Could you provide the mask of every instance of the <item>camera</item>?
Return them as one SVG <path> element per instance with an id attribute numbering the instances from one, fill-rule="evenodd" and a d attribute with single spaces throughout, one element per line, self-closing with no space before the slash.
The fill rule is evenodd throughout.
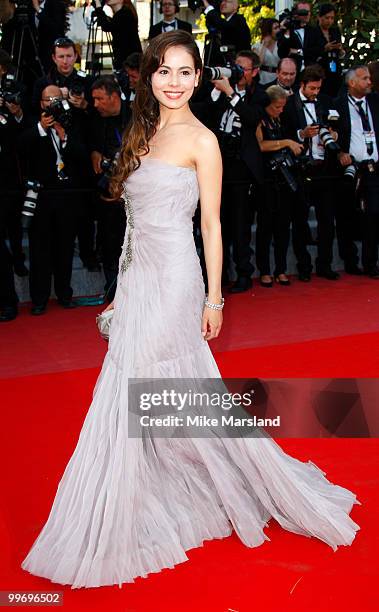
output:
<path id="1" fill-rule="evenodd" d="M 333 138 L 329 131 L 329 127 L 326 125 L 320 125 L 319 133 L 318 136 L 324 147 L 324 148 L 330 152 L 336 153 L 342 150 L 341 149 L 337 142 Z"/>
<path id="2" fill-rule="evenodd" d="M 299 28 L 303 17 L 308 16 L 308 10 L 304 9 L 299 9 L 295 7 L 291 9 L 285 9 L 279 16 L 279 22 L 281 27 L 286 30 L 290 29 L 294 30 Z"/>
<path id="3" fill-rule="evenodd" d="M 339 119 L 339 113 L 335 110 L 331 109 L 322 117 L 319 123 L 315 124 L 319 126 L 319 132 L 318 136 L 325 149 L 332 153 L 337 153 L 341 151 L 339 144 L 335 141 L 330 133 L 329 129 L 335 129 L 334 123 Z"/>
<path id="4" fill-rule="evenodd" d="M 231 84 L 237 84 L 244 75 L 243 69 L 238 64 L 234 64 L 229 67 L 211 67 L 205 66 L 203 71 L 203 75 L 204 79 L 212 81 L 213 80 L 221 80 L 224 76 L 228 78 Z"/>
<path id="5" fill-rule="evenodd" d="M 26 180 L 26 194 L 21 213 L 22 215 L 21 221 L 23 230 L 29 229 L 36 210 L 39 192 L 41 188 L 41 184 L 35 180 Z"/>
<path id="6" fill-rule="evenodd" d="M 14 75 L 10 74 L 6 74 L 4 78 L 4 82 L 3 87 L 0 91 L 0 97 L 6 102 L 15 104 L 20 105 L 21 103 L 21 90 L 20 92 L 16 81 Z"/>
<path id="7" fill-rule="evenodd" d="M 86 85 L 86 79 L 87 73 L 83 70 L 78 70 L 75 78 L 73 82 L 69 91 L 70 95 L 75 96 L 80 96 L 84 94 Z"/>
<path id="8" fill-rule="evenodd" d="M 52 101 L 50 105 L 44 111 L 45 115 L 53 117 L 55 121 L 61 125 L 65 129 L 70 128 L 72 121 L 72 112 L 69 103 L 64 99 L 57 99 Z"/>
<path id="9" fill-rule="evenodd" d="M 31 14 L 32 8 L 32 4 L 31 0 L 10 0 L 11 3 L 15 5 L 14 20 L 17 25 L 27 25 L 29 21 L 29 17 L 32 13 Z M 33 12 L 34 15 L 34 9 Z"/>
<path id="10" fill-rule="evenodd" d="M 119 155 L 118 151 L 113 158 L 103 158 L 100 164 L 101 170 L 102 168 L 103 173 L 97 183 L 99 189 L 103 195 L 108 195 L 109 183 L 117 163 Z"/>
<path id="11" fill-rule="evenodd" d="M 205 8 L 203 3 L 202 0 L 188 0 L 188 7 L 194 12 L 199 9 L 203 9 Z M 212 0 L 212 6 L 217 9 L 217 7 L 218 9 L 220 4 L 220 0 Z"/>
<path id="12" fill-rule="evenodd" d="M 279 151 L 273 153 L 269 161 L 269 166 L 273 172 L 279 171 L 282 175 L 290 189 L 294 192 L 296 192 L 298 188 L 298 185 L 291 172 L 290 169 L 295 167 L 297 162 L 292 153 L 288 148 L 286 148 Z"/>

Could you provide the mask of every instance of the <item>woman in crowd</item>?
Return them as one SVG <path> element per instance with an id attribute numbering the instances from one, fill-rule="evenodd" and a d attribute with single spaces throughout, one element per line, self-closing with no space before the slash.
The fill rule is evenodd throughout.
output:
<path id="1" fill-rule="evenodd" d="M 338 27 L 334 25 L 336 14 L 335 8 L 332 4 L 326 3 L 319 6 L 318 23 L 318 30 L 324 46 L 324 51 L 319 61 L 325 72 L 325 77 L 323 84 L 322 92 L 332 97 L 337 97 L 342 83 L 342 69 L 340 60 L 345 56 L 345 52 L 342 46 L 341 37 L 341 33 Z"/>
<path id="2" fill-rule="evenodd" d="M 280 169 L 285 158 L 292 162 L 294 156 L 300 155 L 303 146 L 290 139 L 284 138 L 280 118 L 287 101 L 287 93 L 279 86 L 272 85 L 267 90 L 270 102 L 265 108 L 264 117 L 257 129 L 256 135 L 264 160 L 265 183 L 258 204 L 256 246 L 257 265 L 260 272 L 260 284 L 265 287 L 272 287 L 273 283 L 270 268 L 270 245 L 273 238 L 275 264 L 274 277 L 276 282 L 282 285 L 289 285 L 290 282 L 286 275 L 286 259 L 289 240 L 290 214 L 291 198 L 296 184 L 295 179 L 291 173 L 291 168 L 287 168 L 288 178 L 293 178 L 293 187 L 292 189 Z"/>
<path id="3" fill-rule="evenodd" d="M 279 23 L 276 19 L 270 18 L 262 19 L 260 24 L 261 36 L 261 42 L 254 44 L 252 50 L 258 54 L 261 63 L 260 70 L 260 84 L 265 85 L 276 79 L 276 70 L 280 59 L 277 53 L 277 46 L 276 37 L 279 30 Z"/>

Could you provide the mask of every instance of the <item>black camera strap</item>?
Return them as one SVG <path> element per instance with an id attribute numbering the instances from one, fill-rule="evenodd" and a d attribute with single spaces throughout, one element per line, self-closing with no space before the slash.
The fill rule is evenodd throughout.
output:
<path id="1" fill-rule="evenodd" d="M 315 121 L 318 122 L 318 120 L 316 104 L 317 101 L 307 101 L 309 102 L 302 101 L 302 104 L 304 112 L 312 121 L 313 124 Z M 307 107 L 307 103 L 311 103 L 314 104 L 315 110 L 315 116 L 312 115 L 312 114 Z"/>

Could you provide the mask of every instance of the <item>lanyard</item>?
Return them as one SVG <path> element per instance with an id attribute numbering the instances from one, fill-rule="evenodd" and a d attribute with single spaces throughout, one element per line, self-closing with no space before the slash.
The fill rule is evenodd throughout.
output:
<path id="1" fill-rule="evenodd" d="M 315 113 L 316 117 L 314 117 L 310 111 L 308 109 L 305 102 L 303 101 L 302 100 L 302 104 L 304 111 L 312 121 L 312 123 L 316 122 L 318 121 L 317 116 L 316 105 L 315 108 Z M 314 104 L 315 106 L 315 103 Z"/>
<path id="2" fill-rule="evenodd" d="M 349 101 L 355 109 L 359 115 L 362 123 L 363 134 L 368 155 L 371 156 L 374 150 L 374 144 L 373 133 L 371 129 L 368 111 L 368 104 L 366 98 L 366 107 L 364 110 L 363 105 L 358 105 L 350 95 L 348 97 Z"/>
<path id="3" fill-rule="evenodd" d="M 59 179 L 62 180 L 67 178 L 63 171 L 65 166 L 62 155 L 63 154 L 64 144 L 58 137 L 58 142 L 52 129 L 50 129 L 50 134 L 53 145 L 57 155 L 56 164 L 58 176 Z"/>

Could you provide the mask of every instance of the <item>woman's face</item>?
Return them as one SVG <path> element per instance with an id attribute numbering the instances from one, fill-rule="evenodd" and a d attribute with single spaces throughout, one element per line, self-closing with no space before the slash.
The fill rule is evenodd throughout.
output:
<path id="1" fill-rule="evenodd" d="M 276 39 L 278 33 L 280 29 L 279 22 L 274 22 L 272 26 L 272 28 L 271 35 L 273 39 Z"/>
<path id="2" fill-rule="evenodd" d="M 335 13 L 334 11 L 330 11 L 330 12 L 321 17 L 319 17 L 319 22 L 322 29 L 327 30 L 331 28 L 334 23 L 335 19 Z"/>
<path id="3" fill-rule="evenodd" d="M 272 101 L 269 106 L 266 107 L 266 111 L 270 117 L 274 118 L 278 118 L 281 114 L 283 111 L 286 104 L 287 98 L 283 98 L 275 101 Z"/>
<path id="4" fill-rule="evenodd" d="M 177 109 L 183 107 L 190 99 L 193 93 L 194 89 L 198 84 L 200 76 L 200 70 L 195 71 L 194 61 L 190 53 L 180 46 L 168 48 L 165 54 L 162 63 L 156 72 L 152 74 L 152 90 L 155 97 L 161 105 L 171 109 Z"/>

